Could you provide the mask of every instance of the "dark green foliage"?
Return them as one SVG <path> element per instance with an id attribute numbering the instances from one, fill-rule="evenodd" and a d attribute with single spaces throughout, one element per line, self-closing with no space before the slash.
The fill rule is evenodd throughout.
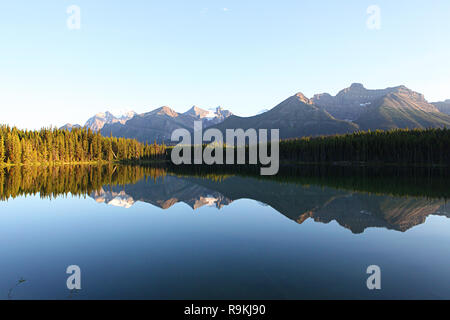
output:
<path id="1" fill-rule="evenodd" d="M 410 130 L 406 129 L 397 129 L 388 131 L 378 131 L 359 132 L 351 134 L 316 137 L 308 137 L 293 139 L 281 140 L 279 148 L 280 152 L 280 159 L 282 163 L 332 163 L 339 162 L 362 163 L 397 164 L 406 165 L 450 165 L 450 129 L 429 129 L 425 130 L 419 129 Z M 249 148 L 247 144 L 245 148 L 245 158 L 248 162 Z M 191 158 L 193 163 L 194 153 L 194 147 L 191 147 Z M 226 159 L 226 152 L 224 147 L 223 151 L 223 159 Z M 171 148 L 168 148 L 168 158 L 170 159 Z M 234 157 L 236 162 L 237 147 L 235 148 Z M 269 144 L 268 151 L 272 149 Z M 207 146 L 203 145 L 203 149 Z"/>
<path id="2" fill-rule="evenodd" d="M 67 163 L 101 161 L 112 161 L 135 160 L 158 159 L 164 157 L 166 153 L 166 146 L 154 144 L 150 145 L 140 143 L 136 140 L 111 137 L 107 138 L 84 128 L 78 128 L 70 131 L 47 128 L 36 131 L 20 130 L 16 128 L 11 128 L 7 126 L 0 126 L 0 163 L 18 164 L 53 163 Z"/>
<path id="3" fill-rule="evenodd" d="M 435 164 L 450 165 L 450 129 L 444 129 L 411 130 L 403 129 L 397 129 L 389 131 L 360 132 L 352 134 L 322 137 L 285 140 L 280 143 L 280 158 L 285 160 L 316 163 L 337 162 L 369 162 L 411 164 Z"/>
<path id="4" fill-rule="evenodd" d="M 324 163 L 343 162 L 364 162 L 439 165 L 450 165 L 450 129 L 434 129 L 420 130 L 395 129 L 390 131 L 376 131 L 360 132 L 351 134 L 283 140 L 280 143 L 280 160 L 287 162 Z M 0 125 L 0 163 L 18 164 L 49 163 L 70 163 L 103 161 L 138 162 L 148 160 L 170 160 L 171 148 L 164 145 L 141 143 L 136 140 L 112 137 L 105 137 L 84 128 L 70 130 L 42 129 L 38 131 L 25 131 Z"/>
<path id="5" fill-rule="evenodd" d="M 0 163 L 4 162 L 5 158 L 5 150 L 4 139 L 2 135 L 0 138 Z"/>

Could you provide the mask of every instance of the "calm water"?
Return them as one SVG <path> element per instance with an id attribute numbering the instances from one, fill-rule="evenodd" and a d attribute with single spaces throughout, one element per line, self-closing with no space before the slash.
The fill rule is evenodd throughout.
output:
<path id="1" fill-rule="evenodd" d="M 263 299 L 360 298 L 365 299 L 396 298 L 450 298 L 450 210 L 446 205 L 448 177 L 440 173 L 404 173 L 397 177 L 392 172 L 375 174 L 342 172 L 334 174 L 314 171 L 303 174 L 291 174 L 279 179 L 261 179 L 253 175 L 176 173 L 162 169 L 134 167 L 65 167 L 49 169 L 9 169 L 0 173 L 0 299 L 17 299 Z M 70 265 L 81 266 L 81 291 L 71 292 L 66 287 L 66 268 Z M 369 291 L 366 286 L 368 265 L 378 265 L 381 269 L 381 290 Z"/>

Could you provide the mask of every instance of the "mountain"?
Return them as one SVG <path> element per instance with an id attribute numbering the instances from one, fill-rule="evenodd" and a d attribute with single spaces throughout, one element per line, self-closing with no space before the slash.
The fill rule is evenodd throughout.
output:
<path id="1" fill-rule="evenodd" d="M 210 109 L 206 110 L 196 107 L 198 106 L 194 106 L 186 112 L 180 115 L 184 118 L 187 118 L 191 119 L 189 123 L 193 121 L 202 121 L 204 129 L 205 128 L 222 122 L 233 114 L 230 111 L 222 109 L 220 106 L 215 109 Z"/>
<path id="2" fill-rule="evenodd" d="M 339 119 L 346 120 L 345 119 L 354 121 L 364 112 L 366 108 L 373 104 L 374 102 L 390 93 L 395 92 L 399 87 L 388 88 L 379 90 L 367 90 L 362 84 L 354 83 L 349 87 L 342 90 L 334 97 L 327 93 L 317 94 L 311 99 L 315 105 L 323 108 L 336 118 Z"/>
<path id="3" fill-rule="evenodd" d="M 250 128 L 261 129 L 280 129 L 280 138 L 284 139 L 297 137 L 308 136 L 326 135 L 342 133 L 350 133 L 355 131 L 359 128 L 354 124 L 350 122 L 336 119 L 325 110 L 313 104 L 313 101 L 307 98 L 301 93 L 297 94 L 285 100 L 267 112 L 250 117 L 245 117 L 231 116 L 223 122 L 215 127 L 223 132 L 227 129 L 232 129 L 241 128 L 245 130 Z"/>
<path id="4" fill-rule="evenodd" d="M 442 102 L 437 102 L 431 103 L 441 112 L 450 115 L 450 99 L 448 99 Z"/>
<path id="5" fill-rule="evenodd" d="M 108 111 L 102 113 L 98 113 L 92 117 L 88 119 L 83 127 L 90 129 L 95 132 L 101 130 L 105 124 L 109 124 L 118 123 L 123 124 L 130 119 L 134 117 L 137 114 L 133 111 L 130 111 L 119 117 L 114 116 L 113 114 Z M 82 128 L 82 126 L 75 124 L 67 123 L 59 129 L 64 130 L 71 130 L 74 128 Z"/>
<path id="6" fill-rule="evenodd" d="M 397 128 L 419 128 L 423 129 L 428 128 L 437 128 L 450 127 L 450 116 L 441 112 L 433 105 L 427 102 L 422 95 L 411 90 L 401 85 L 396 91 L 392 92 L 373 102 L 358 118 L 355 122 L 359 125 L 362 130 L 373 130 L 377 129 L 386 130 Z"/>
<path id="7" fill-rule="evenodd" d="M 68 123 L 66 124 L 59 129 L 64 130 L 72 131 L 70 130 L 74 129 L 81 128 L 81 126 L 77 124 L 72 124 Z"/>
<path id="8" fill-rule="evenodd" d="M 341 90 L 336 96 L 332 96 L 328 93 L 318 94 L 312 98 L 313 103 L 327 111 L 335 117 L 342 120 L 346 119 L 352 121 L 359 126 L 361 130 L 376 129 L 387 130 L 397 128 L 416 128 L 441 127 L 450 126 L 450 117 L 444 114 L 434 105 L 427 102 L 422 94 L 413 91 L 404 86 L 391 87 L 386 89 L 372 90 L 366 89 L 362 84 L 354 83 L 348 88 Z"/>
<path id="9" fill-rule="evenodd" d="M 268 109 L 263 109 L 259 111 L 258 111 L 256 115 L 258 115 L 266 112 L 270 110 Z"/>
<path id="10" fill-rule="evenodd" d="M 166 142 L 170 141 L 171 135 L 175 129 L 182 128 L 193 131 L 194 121 L 202 121 L 205 128 L 219 123 L 231 116 L 231 112 L 218 107 L 214 111 L 210 110 L 205 110 L 198 107 L 194 106 L 184 113 L 178 113 L 166 105 L 150 112 L 136 115 L 125 123 L 115 123 L 107 124 L 102 128 L 101 133 L 106 136 L 110 134 L 117 137 L 134 138 L 142 142 L 151 142 L 155 141 L 160 142 L 164 141 Z"/>
<path id="11" fill-rule="evenodd" d="M 142 142 L 170 142 L 171 133 L 176 129 L 182 128 L 192 131 L 194 121 L 202 121 L 203 128 L 212 127 L 217 128 L 223 132 L 227 129 L 280 129 L 280 138 L 284 139 L 289 138 L 350 133 L 359 130 L 388 130 L 398 128 L 437 128 L 450 127 L 450 99 L 443 102 L 430 103 L 420 94 L 403 86 L 399 86 L 373 90 L 365 88 L 362 84 L 353 83 L 350 87 L 343 89 L 335 96 L 325 93 L 315 95 L 310 99 L 299 93 L 285 100 L 270 110 L 263 110 L 253 117 L 239 117 L 220 107 L 207 110 L 194 106 L 184 113 L 179 113 L 166 106 L 146 113 L 138 114 L 131 112 L 120 117 L 116 117 L 109 112 L 100 113 L 91 118 L 86 122 L 85 127 L 101 132 L 105 136 L 113 135 L 117 137 L 134 138 Z M 67 124 L 62 128 L 70 130 L 80 126 Z"/>
<path id="12" fill-rule="evenodd" d="M 152 142 L 155 140 L 158 142 L 169 140 L 173 130 L 180 128 L 188 128 L 188 119 L 184 118 L 180 118 L 180 114 L 169 107 L 165 106 L 152 111 L 137 115 L 124 124 L 118 123 L 106 124 L 101 131 L 102 135 L 107 136 L 111 134 L 116 137 L 133 138 L 143 142 L 147 141 Z"/>
<path id="13" fill-rule="evenodd" d="M 89 128 L 95 132 L 100 130 L 107 124 L 111 124 L 116 123 L 125 124 L 125 122 L 129 120 L 135 116 L 137 114 L 133 111 L 127 112 L 127 113 L 119 117 L 115 117 L 113 114 L 108 111 L 107 111 L 103 113 L 99 113 L 92 117 L 88 119 L 85 125 L 86 128 Z"/>

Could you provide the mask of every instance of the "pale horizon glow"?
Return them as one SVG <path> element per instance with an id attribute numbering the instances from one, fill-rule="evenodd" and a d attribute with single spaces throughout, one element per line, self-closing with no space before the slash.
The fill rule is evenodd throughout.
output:
<path id="1" fill-rule="evenodd" d="M 87 119 L 100 112 L 109 111 L 115 115 L 124 111 L 147 112 L 166 105 L 178 112 L 184 112 L 194 105 L 204 109 L 220 106 L 242 116 L 254 115 L 263 109 L 269 109 L 295 93 L 302 92 L 308 97 L 325 92 L 335 95 L 341 90 L 356 82 L 371 90 L 402 85 L 424 94 L 429 103 L 450 99 L 450 43 L 446 41 L 450 32 L 450 1 L 437 0 L 431 5 L 423 1 L 347 1 L 341 4 L 334 1 L 212 1 L 207 0 L 156 2 L 134 0 L 125 4 L 102 0 L 41 1 L 37 3 L 18 0 L 0 5 L 0 24 L 2 48 L 0 52 L 0 87 L 1 123 L 22 128 L 35 129 L 51 126 L 59 127 L 67 123 L 84 125 Z M 368 7 L 375 4 L 381 8 L 381 30 L 369 30 L 366 25 Z M 72 4 L 81 8 L 81 30 L 68 30 L 66 23 L 68 16 L 66 10 Z"/>

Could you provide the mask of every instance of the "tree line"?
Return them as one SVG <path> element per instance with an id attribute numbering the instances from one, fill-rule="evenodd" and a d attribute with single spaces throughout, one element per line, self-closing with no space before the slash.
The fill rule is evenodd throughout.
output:
<path id="1" fill-rule="evenodd" d="M 316 163 L 339 162 L 369 162 L 411 164 L 435 164 L 450 165 L 450 129 L 443 129 L 412 130 L 406 129 L 398 129 L 387 131 L 379 130 L 342 135 L 319 137 L 309 137 L 280 141 L 280 158 L 286 160 Z"/>
<path id="2" fill-rule="evenodd" d="M 4 125 L 0 127 L 0 164 L 36 164 L 69 163 L 84 162 L 140 160 L 165 158 L 166 152 L 166 146 L 163 144 L 155 144 L 141 143 L 134 139 L 130 139 L 111 137 L 104 137 L 98 132 L 94 133 L 91 129 L 81 128 L 76 128 L 70 131 L 53 128 L 44 128 L 40 130 L 20 130 L 15 127 L 11 128 Z"/>
<path id="3" fill-rule="evenodd" d="M 362 163 L 400 164 L 413 165 L 450 165 L 450 129 L 396 129 L 388 131 L 377 130 L 377 131 L 358 132 L 350 134 L 313 137 L 306 137 L 281 140 L 279 146 L 280 160 L 287 163 L 334 163 L 339 162 Z M 247 164 L 249 157 L 249 146 L 245 145 L 245 157 Z M 225 149 L 230 149 L 229 145 L 218 152 L 223 152 L 223 159 L 227 158 Z M 191 145 L 191 163 L 194 163 L 194 147 Z M 238 148 L 234 148 L 234 163 L 236 163 Z M 168 148 L 168 159 L 170 159 L 171 148 Z M 270 142 L 266 149 L 271 150 Z M 206 148 L 204 143 L 202 151 Z"/>
<path id="4" fill-rule="evenodd" d="M 380 130 L 341 135 L 317 137 L 306 137 L 280 141 L 280 159 L 289 162 L 322 163 L 345 162 L 368 162 L 410 164 L 433 164 L 450 165 L 450 129 L 439 129 L 415 130 L 401 129 L 386 131 Z M 91 129 L 81 128 L 76 128 L 70 131 L 51 128 L 46 128 L 36 131 L 21 130 L 7 126 L 0 126 L 0 164 L 36 164 L 99 162 L 140 162 L 157 159 L 170 161 L 172 147 L 161 144 L 155 142 L 151 144 L 138 142 L 138 140 L 113 137 L 104 137 L 98 132 L 94 133 Z M 248 159 L 248 147 L 246 147 L 246 159 Z"/>

